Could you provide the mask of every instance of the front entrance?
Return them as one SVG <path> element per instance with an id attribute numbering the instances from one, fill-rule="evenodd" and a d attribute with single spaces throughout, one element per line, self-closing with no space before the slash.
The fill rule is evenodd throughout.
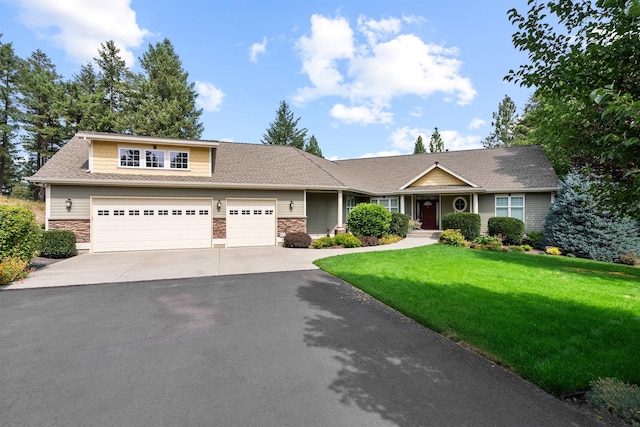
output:
<path id="1" fill-rule="evenodd" d="M 421 212 L 421 228 L 428 230 L 434 230 L 438 229 L 437 224 L 436 207 L 436 203 L 431 201 L 426 201 L 421 204 L 420 208 Z"/>

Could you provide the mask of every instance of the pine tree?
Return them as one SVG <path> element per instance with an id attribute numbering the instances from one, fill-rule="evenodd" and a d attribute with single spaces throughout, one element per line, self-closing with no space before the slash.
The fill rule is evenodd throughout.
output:
<path id="1" fill-rule="evenodd" d="M 67 98 L 67 103 L 65 107 L 65 113 L 66 133 L 69 138 L 78 131 L 113 131 L 113 126 L 108 125 L 110 113 L 107 106 L 104 102 L 106 95 L 104 91 L 100 89 L 99 78 L 90 62 L 81 67 L 80 72 L 73 76 L 72 80 L 66 83 Z"/>
<path id="2" fill-rule="evenodd" d="M 636 221 L 628 217 L 622 217 L 600 207 L 590 188 L 597 183 L 588 177 L 575 172 L 568 173 L 561 182 L 557 197 L 551 206 L 546 220 L 543 235 L 543 245 L 559 247 L 566 254 L 572 254 L 577 257 L 586 258 L 608 262 L 615 262 L 619 260 L 620 256 L 631 251 L 640 252 L 640 239 L 638 225 Z"/>
<path id="3" fill-rule="evenodd" d="M 127 68 L 124 60 L 120 55 L 120 49 L 118 49 L 112 39 L 100 45 L 102 46 L 98 51 L 98 56 L 93 59 L 98 67 L 97 84 L 95 88 L 96 92 L 103 95 L 103 101 L 106 111 L 101 111 L 96 124 L 96 130 L 107 132 L 124 132 L 123 126 L 118 122 L 121 122 L 121 114 L 126 102 L 124 93 L 128 90 L 128 78 L 130 74 Z M 85 73 L 89 71 L 85 69 Z M 89 77 L 85 74 L 85 78 Z"/>
<path id="4" fill-rule="evenodd" d="M 419 135 L 416 140 L 413 154 L 419 154 L 426 153 L 426 149 L 424 145 L 423 140 L 421 135 Z"/>
<path id="5" fill-rule="evenodd" d="M 429 149 L 431 153 L 439 152 L 443 152 L 444 150 L 444 143 L 439 132 L 437 127 L 435 127 L 434 131 L 431 136 L 429 145 Z"/>
<path id="6" fill-rule="evenodd" d="M 167 38 L 153 46 L 149 45 L 148 51 L 140 58 L 140 63 L 144 71 L 141 76 L 133 76 L 132 81 L 133 90 L 130 101 L 133 108 L 133 122 L 130 130 L 136 135 L 157 136 L 191 139 L 199 139 L 204 129 L 203 125 L 199 120 L 202 114 L 202 110 L 196 108 L 196 102 L 197 94 L 194 88 L 195 84 L 188 82 L 188 73 L 182 68 L 182 64 L 171 43 Z"/>
<path id="7" fill-rule="evenodd" d="M 304 149 L 306 135 L 308 131 L 306 128 L 298 129 L 298 123 L 301 118 L 294 118 L 294 114 L 290 109 L 287 103 L 284 100 L 280 102 L 280 106 L 277 111 L 276 120 L 270 123 L 269 127 L 261 140 L 262 144 L 273 145 L 286 145 L 295 147 L 300 149 Z"/>
<path id="8" fill-rule="evenodd" d="M 314 135 L 312 135 L 309 139 L 309 140 L 305 148 L 305 151 L 309 153 L 317 156 L 323 158 L 322 152 Z"/>
<path id="9" fill-rule="evenodd" d="M 22 60 L 14 54 L 12 43 L 4 43 L 0 42 L 0 191 L 5 194 L 9 192 L 12 184 L 18 181 L 19 172 L 17 168 L 17 134 L 19 127 L 19 91 L 20 69 L 22 65 Z"/>
<path id="10" fill-rule="evenodd" d="M 498 104 L 498 111 L 493 113 L 493 119 L 491 125 L 494 129 L 487 138 L 482 141 L 484 147 L 489 148 L 493 147 L 508 146 L 513 146 L 516 138 L 516 129 L 519 119 L 516 113 L 516 106 L 512 99 L 509 96 L 505 95 L 504 99 Z"/>
<path id="11" fill-rule="evenodd" d="M 54 65 L 46 54 L 37 49 L 26 61 L 26 65 L 22 71 L 22 79 L 21 91 L 24 110 L 23 114 L 24 134 L 22 139 L 23 147 L 29 154 L 29 162 L 26 173 L 30 174 L 34 173 L 63 145 L 65 134 L 61 119 L 63 115 L 63 108 L 66 102 L 63 82 Z"/>

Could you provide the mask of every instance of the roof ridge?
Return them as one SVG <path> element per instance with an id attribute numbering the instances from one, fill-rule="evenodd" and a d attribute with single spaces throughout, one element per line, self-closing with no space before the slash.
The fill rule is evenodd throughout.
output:
<path id="1" fill-rule="evenodd" d="M 328 160 L 323 157 L 320 157 L 310 153 L 306 153 L 306 152 L 296 147 L 292 147 L 295 151 L 309 162 L 315 165 L 319 169 L 344 187 L 348 187 L 345 183 L 333 174 L 315 162 L 316 159 L 311 160 L 311 156 L 316 157 L 325 161 L 335 164 L 333 161 Z M 341 166 L 336 164 L 339 168 Z"/>

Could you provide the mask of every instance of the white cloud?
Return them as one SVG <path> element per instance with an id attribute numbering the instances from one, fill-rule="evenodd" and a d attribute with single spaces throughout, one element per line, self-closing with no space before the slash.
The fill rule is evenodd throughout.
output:
<path id="1" fill-rule="evenodd" d="M 337 104 L 332 107 L 330 114 L 331 116 L 345 123 L 371 124 L 378 123 L 384 124 L 393 122 L 393 113 L 382 111 L 383 106 L 372 106 L 374 107 L 362 106 L 348 107 L 342 104 Z"/>
<path id="2" fill-rule="evenodd" d="M 213 111 L 211 112 L 219 111 L 222 101 L 225 95 L 222 90 L 219 89 L 209 82 L 195 81 L 195 88 L 199 95 L 196 101 L 198 106 L 202 108 L 206 111 Z"/>
<path id="3" fill-rule="evenodd" d="M 439 44 L 427 43 L 414 34 L 402 34 L 402 23 L 419 23 L 419 17 L 388 18 L 375 20 L 362 16 L 358 18 L 357 34 L 346 19 L 342 17 L 331 18 L 316 14 L 312 16 L 310 34 L 300 37 L 296 44 L 302 63 L 302 70 L 309 78 L 311 85 L 297 90 L 293 101 L 302 104 L 322 97 L 337 96 L 348 99 L 351 104 L 350 108 L 338 103 L 340 109 L 355 109 L 370 105 L 382 105 L 390 109 L 392 99 L 407 95 L 415 95 L 425 98 L 441 92 L 449 100 L 456 100 L 459 105 L 469 104 L 477 94 L 470 80 L 460 74 L 461 63 L 457 58 L 458 52 L 456 48 L 449 48 Z M 352 124 L 354 115 L 344 115 Z M 367 115 L 363 115 L 363 124 L 369 123 Z"/>
<path id="4" fill-rule="evenodd" d="M 53 40 L 56 45 L 64 50 L 67 56 L 80 63 L 88 61 L 96 56 L 101 43 L 112 39 L 120 50 L 120 54 L 129 66 L 133 65 L 135 58 L 131 50 L 140 46 L 145 38 L 152 34 L 147 29 L 141 28 L 136 21 L 136 12 L 130 7 L 131 0 L 111 0 L 107 2 L 100 0 L 66 0 L 62 1 L 40 0 L 21 0 L 19 4 L 21 9 L 20 18 L 24 24 L 37 33 L 40 38 Z"/>
<path id="5" fill-rule="evenodd" d="M 483 120 L 478 118 L 474 118 L 470 123 L 469 126 L 468 124 L 469 129 L 477 129 L 481 127 L 486 125 L 486 122 Z"/>
<path id="6" fill-rule="evenodd" d="M 404 153 L 412 153 L 415 147 L 415 143 L 419 135 L 422 136 L 424 145 L 427 146 L 432 132 L 430 129 L 420 128 L 412 128 L 405 126 L 406 127 L 399 128 L 393 131 L 389 138 L 392 142 L 392 146 L 396 148 L 404 151 Z"/>
<path id="7" fill-rule="evenodd" d="M 251 45 L 250 50 L 250 61 L 257 64 L 258 56 L 259 55 L 266 53 L 267 39 L 266 35 L 261 42 L 261 43 L 256 42 Z"/>
<path id="8" fill-rule="evenodd" d="M 482 148 L 481 137 L 476 135 L 463 135 L 458 132 L 453 130 L 445 130 L 440 132 L 444 145 L 445 150 L 454 151 Z"/>
<path id="9" fill-rule="evenodd" d="M 398 150 L 393 150 L 389 151 L 380 151 L 373 153 L 366 153 L 358 157 L 361 158 L 382 157 L 396 156 L 399 155 L 406 154 L 408 153 L 403 153 Z"/>
<path id="10" fill-rule="evenodd" d="M 405 126 L 394 130 L 389 137 L 393 148 L 401 154 L 408 154 L 413 153 L 418 136 L 422 136 L 423 142 L 428 151 L 429 143 L 433 130 L 424 128 L 413 128 Z M 476 135 L 464 135 L 454 130 L 439 130 L 442 139 L 446 150 L 453 151 L 482 148 L 481 137 Z"/>

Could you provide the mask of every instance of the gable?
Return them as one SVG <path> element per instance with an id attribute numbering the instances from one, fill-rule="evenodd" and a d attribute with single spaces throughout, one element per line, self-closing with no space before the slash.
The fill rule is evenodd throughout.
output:
<path id="1" fill-rule="evenodd" d="M 451 186 L 476 187 L 476 185 L 451 171 L 441 166 L 436 161 L 436 163 L 420 175 L 402 187 L 404 189 L 409 188 L 437 186 Z"/>

